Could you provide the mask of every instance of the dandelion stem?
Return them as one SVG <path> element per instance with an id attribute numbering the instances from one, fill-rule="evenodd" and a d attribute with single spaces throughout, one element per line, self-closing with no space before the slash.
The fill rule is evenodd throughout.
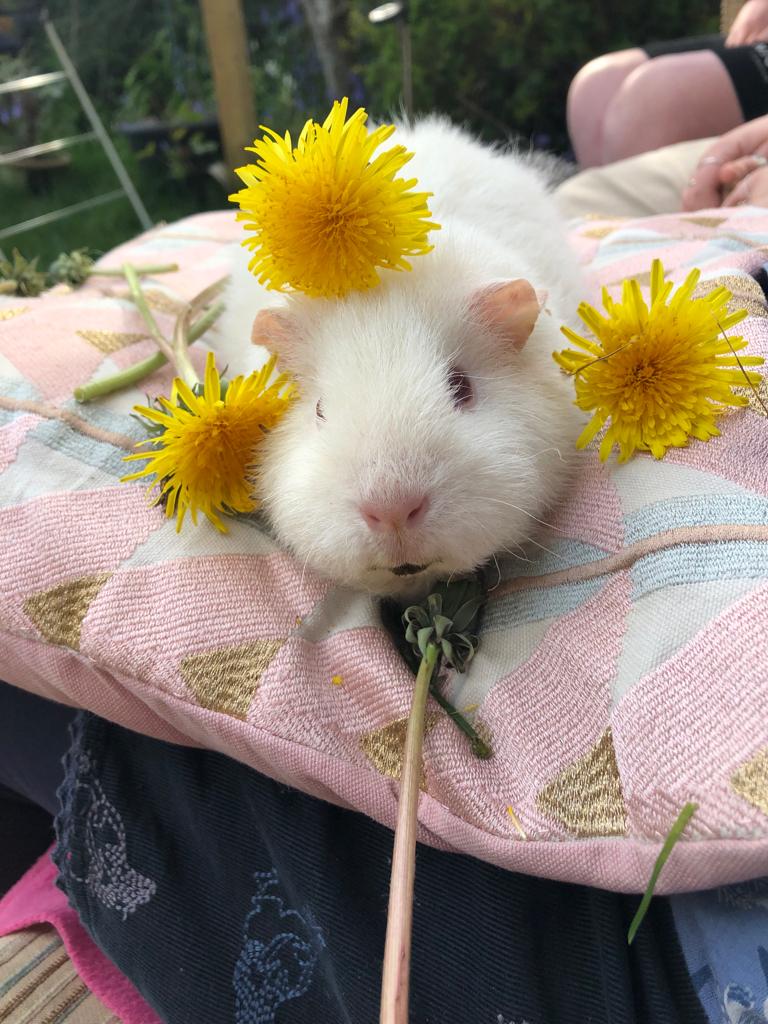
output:
<path id="1" fill-rule="evenodd" d="M 122 371 L 75 389 L 73 393 L 76 400 L 81 403 L 85 403 L 138 383 L 168 362 L 163 352 L 156 352 L 151 356 Z"/>
<path id="2" fill-rule="evenodd" d="M 162 264 L 160 265 L 137 266 L 133 268 L 137 275 L 155 275 L 165 273 L 177 272 L 179 268 L 178 264 Z M 93 267 L 88 272 L 88 276 L 100 276 L 121 277 L 125 276 L 124 268 L 117 269 Z"/>
<path id="3" fill-rule="evenodd" d="M 8 281 L 0 281 L 0 294 L 15 294 L 17 289 L 17 285 L 16 281 L 10 280 Z"/>
<path id="4" fill-rule="evenodd" d="M 190 345 L 199 338 L 212 326 L 222 313 L 224 309 L 224 302 L 219 302 L 214 305 L 205 313 L 190 327 L 188 340 Z"/>
<path id="5" fill-rule="evenodd" d="M 419 667 L 407 729 L 394 844 L 383 969 L 380 1024 L 408 1024 L 409 981 L 417 820 L 426 704 L 438 654 L 437 645 L 429 644 Z"/>
<path id="6" fill-rule="evenodd" d="M 85 403 L 139 383 L 152 373 L 167 363 L 167 359 L 163 352 L 156 352 L 151 356 L 119 372 L 75 389 L 74 396 L 78 402 Z M 204 334 L 220 316 L 224 308 L 224 302 L 219 302 L 213 306 L 194 323 L 189 330 L 188 340 L 191 344 Z"/>
<path id="7" fill-rule="evenodd" d="M 162 334 L 146 300 L 135 268 L 129 264 L 124 264 L 123 271 L 133 300 L 146 324 L 148 329 L 159 349 L 176 369 L 178 376 L 182 378 L 188 386 L 192 387 L 199 383 L 199 379 L 186 350 L 186 346 L 182 349 L 176 350 Z"/>
<path id="8" fill-rule="evenodd" d="M 461 712 L 442 695 L 437 686 L 433 684 L 430 688 L 430 694 L 447 714 L 458 728 L 469 738 L 473 753 L 479 758 L 486 759 L 492 757 L 493 752 L 489 745 L 483 740 L 469 721 Z"/>

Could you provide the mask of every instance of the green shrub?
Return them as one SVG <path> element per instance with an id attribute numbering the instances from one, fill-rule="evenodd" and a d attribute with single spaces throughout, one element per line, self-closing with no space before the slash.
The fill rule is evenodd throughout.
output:
<path id="1" fill-rule="evenodd" d="M 585 0 L 443 0 L 439 4 L 425 0 L 411 0 L 410 8 L 413 42 L 414 103 L 417 111 L 440 110 L 467 122 L 489 139 L 515 133 L 546 142 L 560 152 L 568 148 L 564 113 L 568 83 L 581 65 L 600 54 L 650 41 L 718 31 L 718 6 L 711 1 L 707 6 L 692 0 L 620 0 L 592 2 Z M 368 4 L 356 0 L 352 23 L 355 70 L 361 76 L 371 109 L 384 116 L 400 104 L 401 72 L 399 40 L 394 26 L 371 26 L 367 19 Z"/>

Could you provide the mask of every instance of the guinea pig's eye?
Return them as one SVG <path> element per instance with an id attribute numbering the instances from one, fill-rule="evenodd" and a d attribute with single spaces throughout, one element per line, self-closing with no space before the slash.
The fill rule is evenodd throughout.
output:
<path id="1" fill-rule="evenodd" d="M 325 420 L 325 416 L 322 407 L 321 400 L 318 400 L 316 406 L 316 416 L 318 420 Z"/>
<path id="2" fill-rule="evenodd" d="M 474 390 L 471 382 L 467 375 L 458 369 L 455 368 L 450 371 L 448 382 L 454 406 L 460 408 L 468 406 L 472 401 L 474 397 Z"/>

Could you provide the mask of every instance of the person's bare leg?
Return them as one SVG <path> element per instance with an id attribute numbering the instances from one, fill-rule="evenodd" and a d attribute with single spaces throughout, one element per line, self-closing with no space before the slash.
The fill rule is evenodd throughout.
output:
<path id="1" fill-rule="evenodd" d="M 719 58 L 709 50 L 658 57 L 634 69 L 625 79 L 608 106 L 604 122 L 602 162 L 609 163 L 679 142 L 722 134 L 743 122 L 743 114 L 729 75 Z"/>
<path id="2" fill-rule="evenodd" d="M 571 82 L 567 100 L 567 119 L 569 135 L 577 161 L 583 167 L 591 167 L 602 163 L 604 118 L 609 105 L 624 81 L 631 72 L 649 60 L 648 56 L 642 49 L 634 48 L 598 57 L 582 67 Z"/>

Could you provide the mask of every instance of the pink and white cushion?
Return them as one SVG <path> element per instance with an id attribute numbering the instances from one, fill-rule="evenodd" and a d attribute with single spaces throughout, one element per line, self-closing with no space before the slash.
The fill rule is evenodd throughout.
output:
<path id="1" fill-rule="evenodd" d="M 758 401 L 722 421 L 722 438 L 669 453 L 662 463 L 642 455 L 621 466 L 600 464 L 593 450 L 582 452 L 578 483 L 539 540 L 543 547 L 536 562 L 502 565 L 502 579 L 491 593 L 480 651 L 468 675 L 454 681 L 452 697 L 461 708 L 469 706 L 496 753 L 490 761 L 478 761 L 457 729 L 442 714 L 431 715 L 424 756 L 425 787 L 419 810 L 422 840 L 513 869 L 620 890 L 643 890 L 661 844 L 684 802 L 700 806 L 662 875 L 658 891 L 695 890 L 768 872 L 768 423 Z M 107 295 L 101 278 L 74 292 L 31 299 L 0 297 L 0 677 L 47 697 L 81 706 L 150 736 L 217 749 L 295 787 L 394 824 L 403 740 L 413 681 L 381 625 L 374 602 L 307 574 L 250 521 L 235 521 L 227 537 L 205 524 L 178 534 L 159 508 L 149 508 L 142 485 L 120 483 L 126 452 L 142 432 L 128 412 L 146 394 L 169 389 L 167 368 L 129 393 L 79 407 L 72 399 L 73 387 L 132 364 L 154 351 L 141 320 L 113 278 Z M 656 255 L 678 280 L 697 265 L 708 283 L 724 282 L 751 314 L 742 327 L 752 353 L 768 355 L 768 311 L 756 279 L 768 241 L 768 211 L 742 209 L 619 222 L 589 220 L 574 227 L 573 239 L 596 281 L 615 294 L 625 275 L 647 275 Z M 152 231 L 105 257 L 107 265 L 177 262 L 181 269 L 148 285 L 160 325 L 169 330 L 173 308 L 228 272 L 227 242 L 240 237 L 232 213 L 202 215 Z"/>

